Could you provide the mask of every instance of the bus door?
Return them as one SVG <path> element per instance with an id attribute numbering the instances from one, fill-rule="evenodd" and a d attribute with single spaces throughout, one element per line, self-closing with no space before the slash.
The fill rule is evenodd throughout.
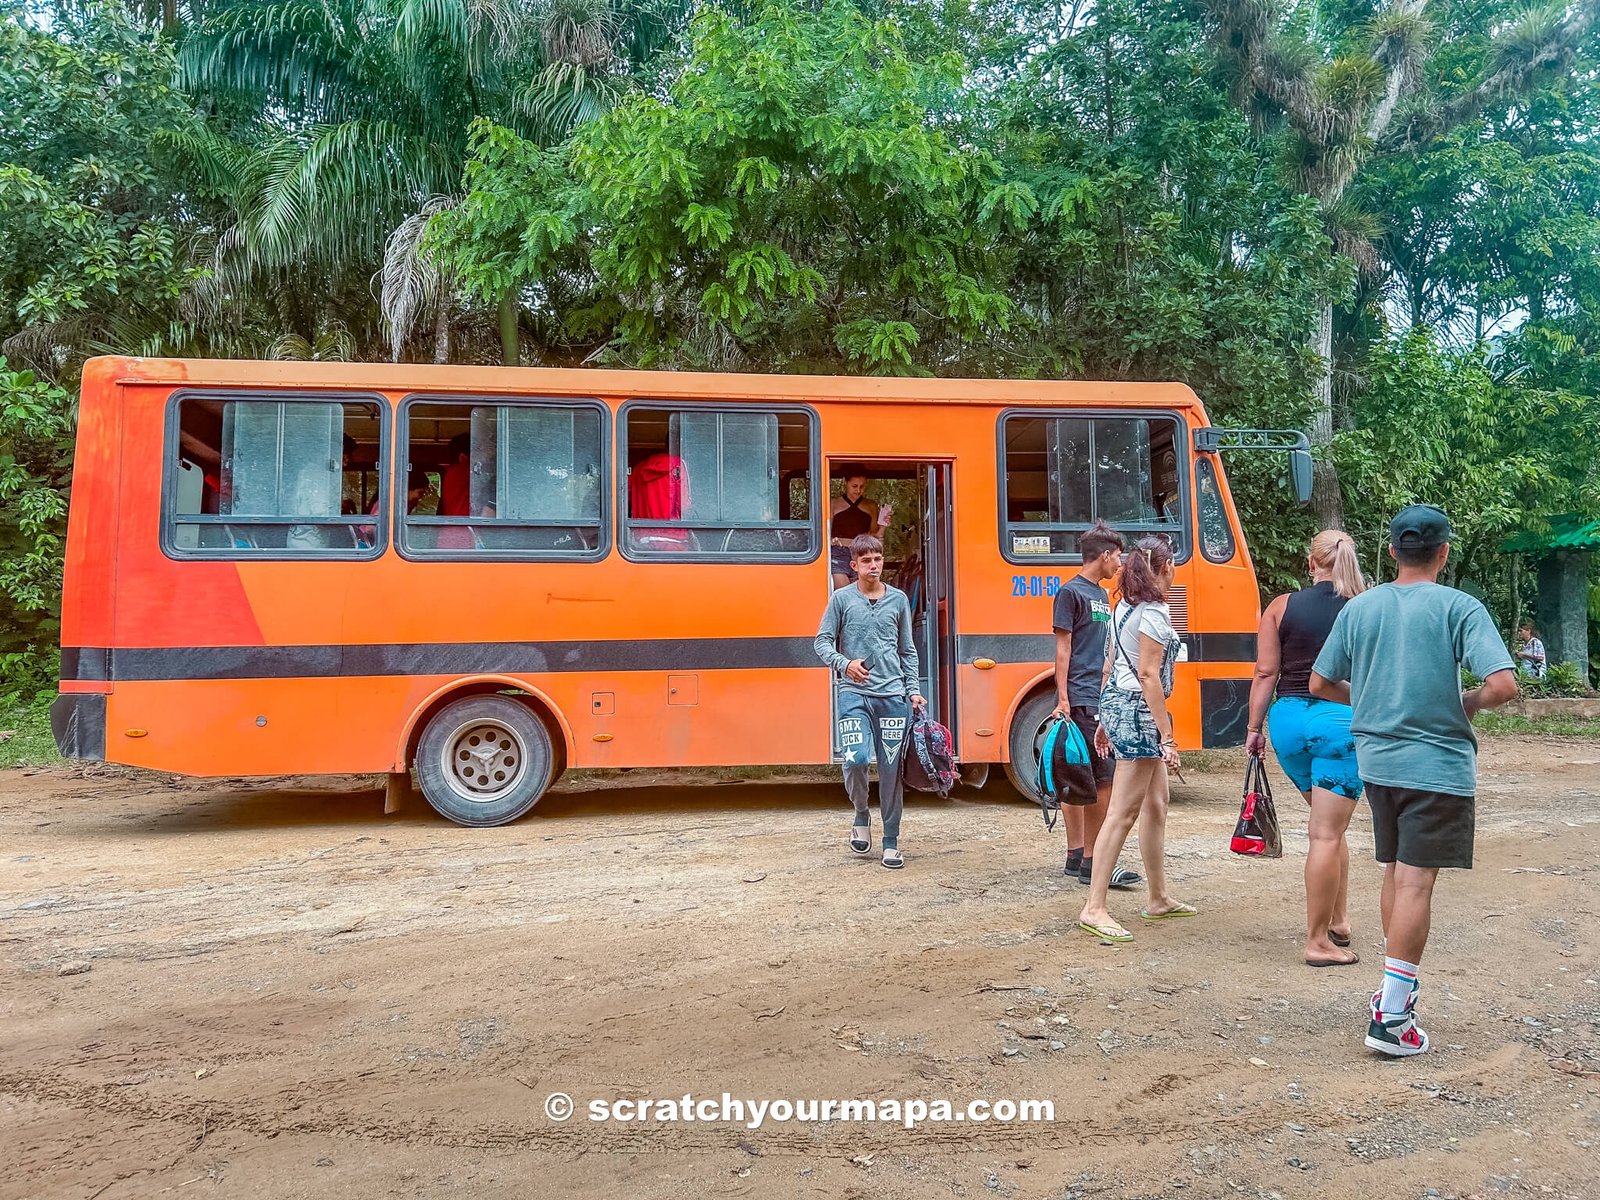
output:
<path id="1" fill-rule="evenodd" d="M 905 592 L 912 608 L 913 636 L 921 671 L 916 689 L 928 700 L 930 716 L 955 730 L 957 715 L 954 700 L 953 522 L 950 462 L 876 462 L 859 457 L 829 461 L 833 481 L 839 481 L 842 467 L 864 470 L 869 480 L 868 495 L 878 501 L 891 500 L 894 506 L 891 528 L 887 533 L 885 581 Z M 833 762 L 843 760 L 836 720 L 832 723 L 831 748 Z M 832 713 L 837 717 L 839 680 L 832 678 Z M 830 504 L 839 487 L 829 486 Z"/>

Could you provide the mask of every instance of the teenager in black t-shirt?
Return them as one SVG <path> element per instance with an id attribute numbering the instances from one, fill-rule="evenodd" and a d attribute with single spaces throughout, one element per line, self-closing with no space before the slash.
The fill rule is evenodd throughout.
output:
<path id="1" fill-rule="evenodd" d="M 1064 873 L 1088 885 L 1092 872 L 1092 848 L 1106 814 L 1113 771 L 1111 751 L 1098 720 L 1111 606 L 1104 586 L 1120 571 L 1124 545 L 1122 535 L 1102 521 L 1078 537 L 1084 567 L 1055 594 L 1052 623 L 1056 642 L 1055 671 L 1058 704 L 1054 714 L 1069 717 L 1085 737 L 1098 790 L 1097 800 L 1088 806 L 1062 806 L 1069 843 Z M 1112 887 L 1131 888 L 1142 882 L 1141 874 L 1119 866 L 1112 871 Z"/>

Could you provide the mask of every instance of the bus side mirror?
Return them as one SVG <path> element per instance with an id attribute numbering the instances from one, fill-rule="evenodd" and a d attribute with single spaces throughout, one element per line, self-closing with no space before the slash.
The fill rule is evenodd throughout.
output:
<path id="1" fill-rule="evenodd" d="M 1309 451 L 1302 449 L 1294 449 L 1289 452 L 1290 462 L 1290 480 L 1297 502 L 1303 506 L 1311 500 L 1313 492 L 1313 460 Z"/>

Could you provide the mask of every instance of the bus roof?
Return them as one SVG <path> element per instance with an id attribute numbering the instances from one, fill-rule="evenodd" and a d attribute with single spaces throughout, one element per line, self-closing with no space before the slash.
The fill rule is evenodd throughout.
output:
<path id="1" fill-rule="evenodd" d="M 733 400 L 756 398 L 793 401 L 892 402 L 1023 405 L 1043 404 L 1120 405 L 1185 409 L 1198 406 L 1198 398 L 1187 385 L 1176 382 L 1081 381 L 757 374 L 415 364 L 144 358 L 110 356 L 91 359 L 84 368 L 84 383 L 243 388 L 359 389 L 396 393 L 426 392 L 518 395 L 531 391 L 629 398 Z"/>

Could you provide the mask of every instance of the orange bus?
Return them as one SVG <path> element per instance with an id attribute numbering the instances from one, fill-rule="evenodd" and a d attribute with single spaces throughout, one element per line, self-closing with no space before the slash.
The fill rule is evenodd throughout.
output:
<path id="1" fill-rule="evenodd" d="M 967 782 L 979 785 L 994 763 L 1029 791 L 1038 732 L 1053 704 L 1051 598 L 1077 568 L 1077 533 L 1102 517 L 1128 534 L 1166 533 L 1179 552 L 1172 616 L 1185 641 L 1173 701 L 1180 746 L 1224 746 L 1242 742 L 1260 597 L 1203 405 L 1183 384 L 860 378 L 367 364 L 112 359 L 91 360 L 83 377 L 62 613 L 62 676 L 51 719 L 62 754 L 201 776 L 386 772 L 397 798 L 411 771 L 430 804 L 461 825 L 492 826 L 523 816 L 566 768 L 835 763 L 832 678 L 811 647 L 830 586 L 826 516 L 845 472 L 863 473 L 896 498 L 888 577 L 912 596 L 925 697 L 952 732 Z"/>

